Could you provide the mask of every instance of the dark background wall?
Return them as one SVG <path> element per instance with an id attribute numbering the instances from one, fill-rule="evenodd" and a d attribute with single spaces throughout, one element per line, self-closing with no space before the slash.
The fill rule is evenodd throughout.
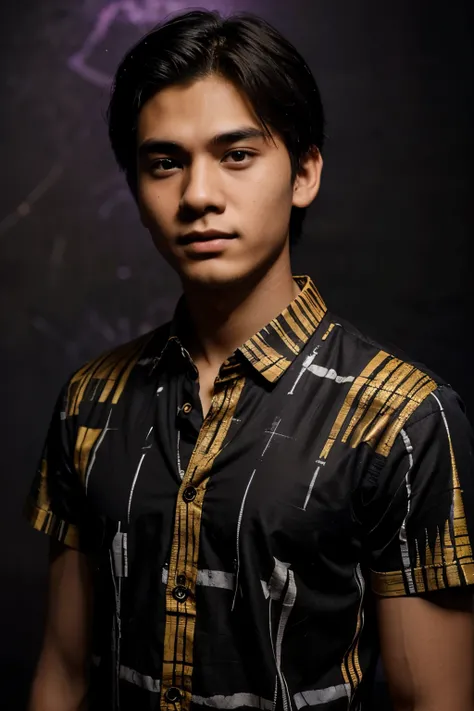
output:
<path id="1" fill-rule="evenodd" d="M 178 282 L 154 252 L 109 151 L 104 119 L 110 75 L 126 48 L 167 13 L 186 8 L 191 3 L 142 0 L 108 2 L 101 0 L 24 0 L 1 7 L 0 133 L 1 139 L 0 241 L 2 442 L 2 558 L 0 594 L 0 704 L 9 711 L 23 710 L 31 671 L 40 643 L 45 591 L 46 541 L 21 521 L 21 506 L 31 479 L 56 395 L 67 374 L 86 359 L 167 319 L 179 292 Z M 250 9 L 266 16 L 298 45 L 319 79 L 328 114 L 328 132 L 323 189 L 308 218 L 305 240 L 295 256 L 295 270 L 311 273 L 331 308 L 380 340 L 396 344 L 443 376 L 459 390 L 474 417 L 474 383 L 472 377 L 472 264 L 469 252 L 473 225 L 473 0 L 384 0 L 213 0 L 199 3 L 209 8 Z"/>

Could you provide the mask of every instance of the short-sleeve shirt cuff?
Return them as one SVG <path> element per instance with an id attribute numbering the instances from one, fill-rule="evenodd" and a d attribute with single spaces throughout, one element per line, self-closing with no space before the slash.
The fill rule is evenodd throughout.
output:
<path id="1" fill-rule="evenodd" d="M 405 571 L 377 572 L 371 570 L 371 584 L 373 592 L 377 595 L 383 597 L 394 597 L 424 594 L 433 591 L 465 586 L 474 585 L 474 559 L 463 560 L 439 566 L 427 566 L 411 568 Z"/>
<path id="2" fill-rule="evenodd" d="M 80 533 L 78 527 L 60 518 L 52 511 L 43 509 L 37 506 L 31 498 L 26 501 L 24 512 L 26 518 L 33 528 L 48 535 L 69 547 L 78 550 L 83 550 Z"/>

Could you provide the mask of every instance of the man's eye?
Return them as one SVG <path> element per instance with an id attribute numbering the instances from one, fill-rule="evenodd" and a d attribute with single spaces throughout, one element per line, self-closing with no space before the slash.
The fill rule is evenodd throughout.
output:
<path id="1" fill-rule="evenodd" d="M 245 150 L 237 150 L 232 151 L 226 155 L 225 159 L 229 159 L 229 162 L 238 163 L 246 162 L 246 159 L 253 157 L 254 154 L 252 152 Z"/>
<path id="2" fill-rule="evenodd" d="M 156 160 L 152 163 L 151 167 L 153 171 L 162 172 L 166 172 L 171 170 L 177 167 L 177 161 L 169 158 L 165 158 Z"/>
<path id="3" fill-rule="evenodd" d="M 151 168 L 152 172 L 162 174 L 173 170 L 180 166 L 179 162 L 177 160 L 169 158 L 163 158 L 152 161 Z M 247 150 L 237 149 L 230 152 L 224 157 L 224 161 L 229 163 L 238 164 L 247 163 L 255 154 Z"/>

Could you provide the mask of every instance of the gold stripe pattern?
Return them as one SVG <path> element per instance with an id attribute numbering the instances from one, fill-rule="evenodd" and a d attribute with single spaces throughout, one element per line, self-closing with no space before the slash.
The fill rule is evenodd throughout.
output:
<path id="1" fill-rule="evenodd" d="M 132 370 L 144 349 L 153 336 L 153 333 L 138 338 L 103 355 L 87 364 L 74 375 L 70 382 L 68 398 L 68 416 L 78 415 L 80 405 L 84 400 L 92 382 L 97 382 L 97 390 L 94 395 L 98 392 L 99 387 L 102 388 L 98 402 L 105 403 L 114 391 L 112 404 L 117 404 L 123 392 L 124 388 Z"/>
<path id="2" fill-rule="evenodd" d="M 429 394 L 435 390 L 437 386 L 434 381 L 428 380 L 424 386 L 416 391 L 409 397 L 409 401 L 402 410 L 395 418 L 393 422 L 387 430 L 383 437 L 379 442 L 376 449 L 377 453 L 387 456 L 390 452 L 397 437 L 408 420 L 422 402 L 427 398 Z M 423 376 L 422 372 L 418 371 L 412 376 Z M 420 381 L 426 379 L 420 377 Z"/>
<path id="3" fill-rule="evenodd" d="M 438 528 L 434 549 L 433 556 L 433 564 L 436 570 L 437 585 L 437 589 L 441 589 L 445 586 L 443 574 L 443 561 L 442 554 L 440 533 Z"/>
<path id="4" fill-rule="evenodd" d="M 182 482 L 176 505 L 174 531 L 170 556 L 168 581 L 166 593 L 166 615 L 164 641 L 164 656 L 162 674 L 161 708 L 165 711 L 189 710 L 191 703 L 194 635 L 196 615 L 196 602 L 195 593 L 197 577 L 201 522 L 204 496 L 213 465 L 223 447 L 245 383 L 245 378 L 241 377 L 228 382 L 217 380 L 210 410 L 205 420 Z M 190 594 L 184 602 L 178 602 L 172 594 L 181 576 Z M 166 700 L 166 692 L 171 687 L 178 687 L 182 693 L 180 703 L 171 703 Z M 190 503 L 186 503 L 181 494 L 190 484 L 197 489 L 197 497 Z"/>
<path id="5" fill-rule="evenodd" d="M 387 355 L 388 361 L 369 364 L 368 370 L 374 373 L 381 364 L 382 366 L 371 379 L 364 371 L 355 381 L 336 419 L 328 441 L 323 450 L 321 458 L 327 458 L 333 444 L 342 431 L 350 410 L 359 397 L 353 416 L 341 439 L 356 448 L 363 441 L 372 446 L 377 453 L 387 458 L 397 437 L 408 420 L 419 406 L 437 387 L 436 383 L 426 374 L 415 367 Z M 416 592 L 439 590 L 451 586 L 474 583 L 474 564 L 465 515 L 464 507 L 453 447 L 446 418 L 443 412 L 450 452 L 452 473 L 453 509 L 452 519 L 446 523 L 443 534 L 438 530 L 434 541 L 430 542 L 426 531 L 424 546 L 424 560 L 420 560 L 419 542 L 415 540 L 417 551 L 415 567 L 410 569 Z M 401 596 L 409 593 L 404 570 L 386 572 L 372 572 L 372 586 L 375 593 L 382 596 Z"/>
<path id="6" fill-rule="evenodd" d="M 452 523 L 454 535 L 454 540 L 453 540 L 455 555 L 459 563 L 463 578 L 465 583 L 469 585 L 474 583 L 474 565 L 472 549 L 468 533 L 461 488 L 451 436 L 444 412 L 440 402 L 439 404 L 441 408 L 445 424 L 448 439 L 452 472 L 453 504 Z"/>
<path id="7" fill-rule="evenodd" d="M 327 459 L 332 447 L 340 433 L 356 398 L 360 392 L 367 384 L 370 377 L 374 372 L 389 356 L 383 351 L 379 351 L 376 356 L 372 359 L 359 376 L 355 380 L 351 387 L 337 416 L 327 441 L 322 450 L 320 459 Z"/>
<path id="8" fill-rule="evenodd" d="M 24 511 L 25 516 L 34 528 L 56 538 L 70 547 L 80 549 L 79 540 L 79 532 L 76 527 L 62 520 L 49 509 L 51 505 L 47 482 L 48 472 L 48 464 L 46 458 L 43 458 L 41 462 L 40 467 L 36 474 L 31 493 L 27 500 Z"/>
<path id="9" fill-rule="evenodd" d="M 364 587 L 362 575 L 359 566 L 356 571 L 356 577 L 361 593 L 359 608 L 357 617 L 356 628 L 351 645 L 344 656 L 341 666 L 342 675 L 345 683 L 351 685 L 353 694 L 362 680 L 363 674 L 360 666 L 359 651 L 359 643 L 362 630 L 364 605 Z"/>
<path id="10" fill-rule="evenodd" d="M 465 584 L 474 585 L 474 566 L 469 558 L 464 561 L 459 558 L 451 534 L 450 519 L 445 522 L 443 541 L 441 539 L 441 534 L 438 529 L 433 549 L 429 545 L 427 532 L 425 532 L 425 560 L 423 566 L 420 557 L 418 540 L 416 546 L 417 553 L 415 566 L 412 571 L 416 592 L 420 593 L 459 586 L 461 583 L 460 570 L 463 575 Z M 407 594 L 403 571 L 383 572 L 372 571 L 372 589 L 379 596 L 403 596 Z"/>
<path id="11" fill-rule="evenodd" d="M 97 380 L 105 381 L 102 391 L 99 398 L 99 402 L 102 403 L 106 402 L 116 386 L 118 381 L 128 362 L 128 358 L 126 357 L 117 358 L 112 356 L 108 360 L 104 362 L 102 366 L 95 376 Z"/>
<path id="12" fill-rule="evenodd" d="M 280 316 L 280 320 L 284 320 L 290 327 L 296 338 L 296 342 L 300 341 L 304 343 L 308 340 L 309 334 L 304 325 L 306 317 L 297 306 L 294 304 L 287 309 L 284 319 Z"/>
<path id="13" fill-rule="evenodd" d="M 392 358 L 385 365 L 367 384 L 361 397 L 356 410 L 342 438 L 342 442 L 347 442 L 356 427 L 355 442 L 352 446 L 357 446 L 362 439 L 362 435 L 367 427 L 368 427 L 392 393 L 399 381 L 404 377 L 406 370 L 398 369 L 401 364 L 399 360 Z M 395 376 L 392 371 L 396 371 Z"/>
<path id="14" fill-rule="evenodd" d="M 420 593 L 425 591 L 423 573 L 426 574 L 428 584 L 427 589 L 431 591 L 444 589 L 448 587 L 459 585 L 458 562 L 437 567 L 432 564 L 420 567 L 416 567 L 412 569 L 416 583 L 416 592 Z M 399 596 L 403 596 L 407 595 L 407 590 L 405 585 L 404 576 L 402 571 L 383 572 L 372 571 L 372 589 L 375 594 L 385 597 Z M 448 581 L 448 585 L 445 583 L 443 574 L 445 574 Z M 459 566 L 463 570 L 462 562 Z M 471 580 L 471 585 L 474 580 Z"/>
<path id="15" fill-rule="evenodd" d="M 37 483 L 36 496 L 35 498 L 37 506 L 41 509 L 48 509 L 50 504 L 50 498 L 48 492 L 47 478 L 48 474 L 48 465 L 47 461 L 44 457 L 41 462 L 40 468 L 37 474 L 37 478 L 35 483 Z"/>
<path id="16" fill-rule="evenodd" d="M 80 549 L 80 539 L 79 530 L 74 526 L 61 520 L 49 510 L 45 510 L 37 506 L 29 499 L 24 512 L 27 519 L 36 530 L 41 531 L 55 538 L 69 547 L 76 549 Z"/>
<path id="17" fill-rule="evenodd" d="M 84 485 L 86 478 L 86 474 L 92 448 L 93 448 L 103 430 L 84 427 L 80 426 L 78 429 L 74 451 L 74 466 L 76 471 L 80 476 L 82 482 Z"/>
<path id="18" fill-rule="evenodd" d="M 424 567 L 427 583 L 427 587 L 429 591 L 437 590 L 436 568 L 434 566 L 433 554 L 428 541 L 428 535 L 426 531 L 425 565 Z"/>
<path id="19" fill-rule="evenodd" d="M 376 398 L 376 405 L 371 412 L 368 412 L 355 435 L 352 446 L 356 446 L 362 439 L 365 441 L 371 440 L 375 442 L 379 439 L 370 435 L 370 427 L 379 414 L 379 417 L 387 422 L 392 419 L 393 415 L 406 400 L 409 392 L 413 391 L 420 380 L 425 378 L 423 373 L 412 366 L 405 364 L 399 367 L 382 389 L 381 395 Z M 369 428 L 368 434 L 364 431 Z M 402 418 L 401 423 L 406 422 Z"/>
<path id="20" fill-rule="evenodd" d="M 419 541 L 415 540 L 416 550 L 416 558 L 415 567 L 412 571 L 412 579 L 414 580 L 416 592 L 420 593 L 425 592 L 425 583 L 423 574 L 423 570 L 421 566 L 420 554 L 418 542 Z"/>
<path id="21" fill-rule="evenodd" d="M 315 286 L 309 277 L 295 277 L 295 281 L 302 290 L 286 309 L 257 334 L 240 347 L 239 351 L 252 365 L 259 372 L 270 382 L 275 382 L 283 375 L 314 333 L 327 312 L 326 306 Z"/>
<path id="22" fill-rule="evenodd" d="M 391 356 L 383 350 L 378 353 L 355 380 L 345 399 L 320 457 L 326 460 L 334 443 L 340 435 L 352 407 L 359 396 L 355 411 L 341 438 L 342 443 L 348 442 L 353 449 L 364 442 L 372 446 L 379 455 L 388 456 L 397 436 L 415 410 L 437 386 L 426 374 L 411 365 Z"/>
<path id="23" fill-rule="evenodd" d="M 272 382 L 276 381 L 290 365 L 291 361 L 285 358 L 270 345 L 266 341 L 260 332 L 242 346 L 240 350 L 250 361 L 254 367 Z"/>
<path id="24" fill-rule="evenodd" d="M 277 319 L 274 322 L 274 327 L 276 332 L 286 346 L 294 355 L 298 354 L 300 350 L 298 346 L 291 338 L 286 332 L 282 326 Z"/>
<path id="25" fill-rule="evenodd" d="M 333 323 L 332 322 L 324 335 L 323 334 L 322 341 L 326 341 L 334 329 L 335 328 L 335 324 Z"/>
<path id="26" fill-rule="evenodd" d="M 70 388 L 71 396 L 69 406 L 68 417 L 80 414 L 79 413 L 79 407 L 84 398 L 84 396 L 91 381 L 98 369 L 109 355 L 107 354 L 93 361 L 83 368 L 71 379 Z"/>

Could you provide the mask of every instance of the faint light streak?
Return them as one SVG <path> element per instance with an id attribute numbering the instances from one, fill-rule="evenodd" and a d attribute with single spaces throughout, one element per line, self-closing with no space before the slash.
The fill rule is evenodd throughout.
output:
<path id="1" fill-rule="evenodd" d="M 69 58 L 67 63 L 70 69 L 92 84 L 102 88 L 109 88 L 112 82 L 112 76 L 92 66 L 89 62 L 91 56 L 101 43 L 108 39 L 110 30 L 118 20 L 122 20 L 144 32 L 149 29 L 170 14 L 184 10 L 190 6 L 187 0 L 136 0 L 117 0 L 106 5 L 99 11 L 92 29 L 80 49 Z M 232 0 L 213 0 L 209 3 L 209 9 L 227 10 L 232 8 L 233 4 Z"/>
<path id="2" fill-rule="evenodd" d="M 134 201 L 128 188 L 120 188 L 114 192 L 111 196 L 106 199 L 103 204 L 99 207 L 98 214 L 101 219 L 106 220 L 109 218 L 116 207 L 124 203 L 130 203 Z"/>
<path id="3" fill-rule="evenodd" d="M 55 184 L 62 174 L 64 169 L 62 165 L 58 163 L 52 167 L 48 173 L 35 187 L 17 207 L 17 208 L 0 221 L 0 236 L 12 229 L 21 219 L 30 215 L 33 207 Z"/>

